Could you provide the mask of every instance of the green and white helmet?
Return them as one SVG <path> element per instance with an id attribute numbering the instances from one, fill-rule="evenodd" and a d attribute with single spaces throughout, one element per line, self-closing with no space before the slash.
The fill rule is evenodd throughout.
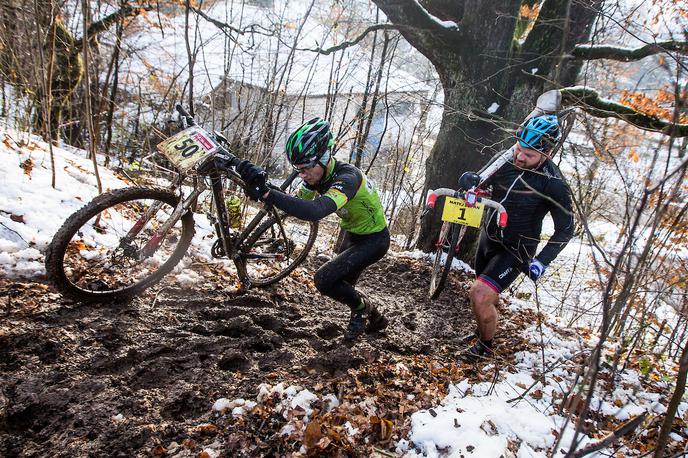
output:
<path id="1" fill-rule="evenodd" d="M 285 151 L 288 159 L 292 166 L 303 166 L 312 167 L 319 163 L 326 167 L 331 155 L 330 148 L 334 145 L 334 141 L 329 122 L 317 117 L 306 122 L 290 135 L 286 142 Z"/>

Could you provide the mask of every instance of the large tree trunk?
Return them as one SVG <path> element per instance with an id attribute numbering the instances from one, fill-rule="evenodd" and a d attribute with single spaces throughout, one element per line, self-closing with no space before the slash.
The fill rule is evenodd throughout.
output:
<path id="1" fill-rule="evenodd" d="M 536 99 L 544 91 L 546 80 L 557 86 L 557 81 L 572 82 L 579 69 L 574 61 L 561 58 L 589 34 L 600 0 L 548 0 L 542 3 L 540 13 L 527 37 L 521 42 L 517 41 L 518 30 L 524 30 L 524 20 L 519 20 L 519 8 L 533 1 L 497 0 L 459 0 L 451 2 L 444 0 L 426 0 L 421 3 L 411 0 L 373 0 L 392 22 L 398 25 L 403 36 L 432 62 L 440 76 L 445 94 L 445 108 L 439 134 L 427 162 L 425 189 L 457 186 L 457 178 L 466 170 L 477 170 L 497 151 L 510 145 L 513 131 L 533 107 Z M 417 246 L 425 251 L 430 250 L 439 225 L 439 216 L 433 215 L 423 220 Z M 440 21 L 456 21 L 456 28 Z M 495 103 L 499 105 L 498 110 L 487 110 Z"/>
<path id="2" fill-rule="evenodd" d="M 476 106 L 488 106 L 493 102 L 486 102 L 485 96 L 480 97 L 473 93 L 445 89 L 445 109 L 438 137 L 426 162 L 426 174 L 425 191 L 442 187 L 456 188 L 458 184 L 458 178 L 465 171 L 474 171 L 479 169 L 495 151 L 485 145 L 491 145 L 500 136 L 493 122 L 483 120 L 473 119 L 467 116 L 464 111 Z M 441 208 L 436 210 L 427 215 L 421 222 L 421 230 L 417 244 L 418 248 L 428 252 L 434 248 L 436 229 L 440 223 Z"/>

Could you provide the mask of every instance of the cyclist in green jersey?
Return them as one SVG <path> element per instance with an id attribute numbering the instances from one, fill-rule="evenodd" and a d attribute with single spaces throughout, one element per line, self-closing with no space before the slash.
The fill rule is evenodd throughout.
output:
<path id="1" fill-rule="evenodd" d="M 288 160 L 304 182 L 295 197 L 267 186 L 267 174 L 263 169 L 247 161 L 240 163 L 236 169 L 248 186 L 247 192 L 251 198 L 262 200 L 299 219 L 317 221 L 334 212 L 340 217 L 340 225 L 344 233 L 343 243 L 338 247 L 336 257 L 323 265 L 316 273 L 314 279 L 316 287 L 321 293 L 349 306 L 351 310 L 350 319 L 344 335 L 345 340 L 354 340 L 365 332 L 379 331 L 387 326 L 388 321 L 369 300 L 365 298 L 355 289 L 355 285 L 363 270 L 381 259 L 389 249 L 390 237 L 385 216 L 376 190 L 364 174 L 357 168 L 350 164 L 337 161 L 331 151 L 334 141 L 328 122 L 317 117 L 302 125 L 288 137 L 285 149 Z"/>

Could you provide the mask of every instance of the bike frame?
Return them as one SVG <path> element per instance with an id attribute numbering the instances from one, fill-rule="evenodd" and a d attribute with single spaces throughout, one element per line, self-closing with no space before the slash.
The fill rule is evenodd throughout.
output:
<path id="1" fill-rule="evenodd" d="M 279 225 L 283 236 L 285 232 L 278 214 L 272 205 L 264 204 L 258 213 L 238 235 L 232 236 L 230 231 L 227 210 L 224 199 L 224 189 L 221 172 L 215 168 L 208 174 L 216 216 L 215 229 L 227 258 L 235 261 L 239 260 L 240 253 L 239 248 L 268 213 L 272 213 Z M 139 253 L 139 259 L 144 259 L 153 255 L 168 232 L 182 217 L 187 211 L 191 211 L 199 196 L 209 188 L 201 175 L 197 176 L 191 193 L 185 198 L 181 195 L 182 184 L 189 175 L 180 173 L 171 186 L 172 190 L 180 190 L 181 199 L 170 216 L 156 231 Z M 135 223 L 128 233 L 120 242 L 120 247 L 125 248 L 157 213 L 162 206 L 162 202 L 155 202 Z M 215 155 L 219 154 L 229 159 L 231 165 L 239 164 L 240 160 L 220 143 L 226 143 L 226 139 L 220 134 L 216 134 L 219 150 Z M 181 105 L 177 105 L 176 109 L 180 115 L 179 122 L 181 129 L 195 124 L 194 120 L 184 109 Z M 227 170 L 226 176 L 245 190 L 246 184 L 235 171 Z M 236 262 L 239 276 L 243 285 L 248 279 L 244 261 Z M 277 189 L 284 191 L 294 180 L 298 175 L 298 171 L 293 171 L 288 177 Z M 254 255 L 258 258 L 266 255 Z"/>
<path id="2" fill-rule="evenodd" d="M 245 241 L 267 214 L 272 213 L 279 222 L 279 216 L 272 205 L 266 204 L 262 207 L 245 228 L 236 236 L 232 236 L 229 227 L 227 210 L 224 200 L 224 189 L 221 174 L 216 170 L 209 173 L 210 183 L 217 220 L 215 224 L 216 233 L 220 239 L 227 258 L 234 260 L 238 258 L 240 244 Z M 155 233 L 142 249 L 139 255 L 141 259 L 152 256 L 167 233 L 195 203 L 200 195 L 208 189 L 204 180 L 199 179 L 188 196 L 180 200 L 171 215 Z M 132 240 L 160 210 L 162 203 L 156 201 L 134 225 L 120 243 L 123 248 L 128 241 Z M 277 189 L 282 191 L 292 184 L 299 172 L 294 171 L 289 176 Z M 232 171 L 227 171 L 227 177 L 245 189 L 245 184 L 238 174 Z M 181 174 L 173 185 L 171 189 L 180 189 L 185 177 Z M 239 276 L 243 279 L 247 278 L 245 268 L 241 262 L 242 266 Z"/>
<path id="3" fill-rule="evenodd" d="M 232 260 L 236 260 L 240 258 L 240 254 L 239 248 L 241 245 L 266 216 L 270 213 L 277 219 L 280 229 L 284 233 L 284 229 L 278 214 L 270 204 L 264 203 L 262 207 L 254 217 L 238 235 L 233 237 L 230 232 L 227 211 L 224 199 L 224 190 L 220 174 L 216 172 L 210 175 L 213 200 L 218 220 L 215 228 L 218 236 L 222 242 L 227 258 Z M 277 189 L 283 191 L 293 183 L 294 179 L 298 176 L 298 172 L 294 171 L 287 178 Z M 248 281 L 248 277 L 245 267 L 245 262 L 239 262 L 237 266 L 239 276 L 243 284 Z M 244 183 L 236 172 L 229 171 L 227 173 L 228 178 L 242 187 L 246 187 Z M 255 259 L 266 255 L 255 255 Z"/>

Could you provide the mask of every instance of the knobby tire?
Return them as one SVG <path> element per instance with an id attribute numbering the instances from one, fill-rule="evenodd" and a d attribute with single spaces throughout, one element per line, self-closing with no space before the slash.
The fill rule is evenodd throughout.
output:
<path id="1" fill-rule="evenodd" d="M 443 225 L 449 225 L 448 229 L 442 228 L 441 233 L 444 232 L 443 240 L 440 240 L 434 254 L 433 265 L 431 276 L 429 295 L 432 300 L 437 299 L 444 288 L 451 268 L 452 262 L 456 253 L 457 246 L 465 231 L 461 226 L 444 221 Z M 447 240 L 448 244 L 445 262 L 442 262 L 442 256 Z"/>
<path id="2" fill-rule="evenodd" d="M 95 221 L 107 221 L 115 212 L 120 218 L 121 224 L 130 222 L 142 206 L 134 201 L 159 201 L 174 209 L 180 198 L 169 190 L 158 188 L 141 188 L 133 187 L 114 190 L 100 195 L 69 217 L 55 235 L 46 252 L 46 266 L 47 274 L 59 291 L 66 295 L 77 299 L 89 301 L 104 301 L 125 299 L 135 295 L 159 281 L 177 265 L 187 251 L 194 234 L 194 224 L 192 212 L 187 212 L 161 242 L 160 247 L 165 243 L 169 244 L 170 257 L 157 266 L 144 269 L 151 272 L 139 279 L 125 278 L 117 279 L 115 284 L 110 285 L 100 280 L 85 285 L 75 283 L 67 273 L 77 269 L 65 269 L 65 257 L 83 249 L 85 236 L 88 231 L 101 233 L 109 229 L 89 224 L 91 220 L 99 216 Z M 98 248 L 108 248 L 96 246 L 85 246 L 91 249 L 95 258 L 107 256 L 98 256 Z M 88 276 L 98 278 L 101 272 L 88 271 Z M 102 276 L 106 277 L 110 269 L 104 266 Z M 129 285 L 119 284 L 127 280 L 134 281 Z M 72 241 L 75 235 L 84 238 Z M 119 267 L 116 263 L 110 262 L 111 267 Z M 98 242 L 98 236 L 93 236 L 94 243 Z M 70 242 L 78 246 L 70 248 Z M 140 234 L 145 235 L 146 226 Z M 162 253 L 159 248 L 154 254 Z M 115 253 L 122 246 L 113 249 Z M 88 258 L 84 258 L 84 263 L 89 262 Z M 116 229 L 111 230 L 116 233 Z"/>

